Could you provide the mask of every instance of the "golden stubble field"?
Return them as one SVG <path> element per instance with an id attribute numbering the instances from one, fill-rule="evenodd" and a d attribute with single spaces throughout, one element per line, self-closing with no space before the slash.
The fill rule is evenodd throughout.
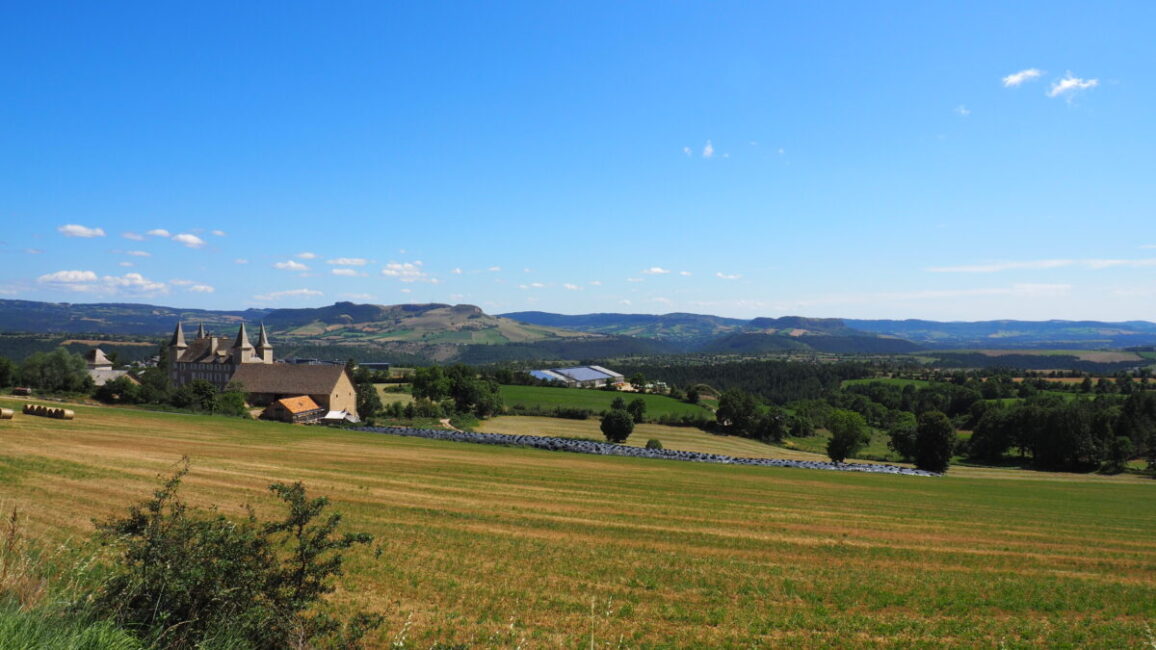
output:
<path id="1" fill-rule="evenodd" d="M 93 517 L 106 517 L 145 497 L 185 454 L 193 460 L 184 495 L 194 503 L 237 513 L 244 502 L 271 513 L 266 484 L 301 479 L 313 494 L 330 496 L 350 529 L 374 533 L 377 547 L 353 554 L 335 600 L 383 612 L 388 621 L 376 643 L 427 649 L 436 642 L 477 647 L 633 647 L 1010 646 L 1151 647 L 1156 615 L 1156 484 L 1149 480 L 1078 477 L 995 470 L 933 479 L 652 461 L 457 444 L 257 422 L 77 406 L 74 422 L 20 416 L 0 423 L 0 500 L 28 515 L 32 532 L 47 543 L 87 538 Z"/>

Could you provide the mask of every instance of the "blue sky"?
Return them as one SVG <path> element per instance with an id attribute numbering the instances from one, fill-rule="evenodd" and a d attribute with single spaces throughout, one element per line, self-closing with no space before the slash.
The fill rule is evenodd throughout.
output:
<path id="1" fill-rule="evenodd" d="M 1156 163 L 1154 2 L 1050 2 L 707 3 L 8 3 L 0 17 L 0 297 L 73 302 L 136 302 L 210 308 L 319 306 L 337 301 L 471 303 L 491 313 L 532 309 L 569 313 L 686 311 L 740 317 L 798 315 L 874 318 L 1156 320 Z"/>

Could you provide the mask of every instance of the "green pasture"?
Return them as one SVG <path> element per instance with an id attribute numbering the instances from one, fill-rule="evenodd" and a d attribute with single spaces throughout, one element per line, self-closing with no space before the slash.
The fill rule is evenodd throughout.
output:
<path id="1" fill-rule="evenodd" d="M 1058 475 L 1014 470 L 955 468 L 943 479 L 734 466 L 598 456 L 423 440 L 287 424 L 76 405 L 72 422 L 24 416 L 0 423 L 0 456 L 11 471 L 0 484 L 0 502 L 26 519 L 29 540 L 49 546 L 84 543 L 94 519 L 125 512 L 128 504 L 145 499 L 186 454 L 193 464 L 183 488 L 190 503 L 239 517 L 249 503 L 261 514 L 273 510 L 270 482 L 302 480 L 312 494 L 329 496 L 345 530 L 373 533 L 375 544 L 352 552 L 339 588 L 331 597 L 337 609 L 369 608 L 387 618 L 372 647 L 564 648 L 1003 647 L 1151 648 L 1156 612 L 1156 483 L 1145 478 Z"/>
<path id="2" fill-rule="evenodd" d="M 876 382 L 891 386 L 896 386 L 903 387 L 909 385 L 915 386 L 916 389 L 928 387 L 932 383 L 925 380 L 890 378 L 868 378 L 866 379 L 855 379 L 845 380 L 841 382 L 841 386 L 845 388 L 849 386 L 876 383 Z"/>
<path id="3" fill-rule="evenodd" d="M 510 385 L 505 385 L 500 388 L 505 406 L 509 409 L 520 404 L 528 408 L 551 409 L 557 407 L 583 409 L 598 412 L 609 409 L 614 399 L 620 397 L 628 403 L 640 397 L 647 403 L 647 418 L 657 418 L 664 415 L 713 417 L 712 413 L 701 406 L 678 401 L 668 396 L 588 389 Z"/>

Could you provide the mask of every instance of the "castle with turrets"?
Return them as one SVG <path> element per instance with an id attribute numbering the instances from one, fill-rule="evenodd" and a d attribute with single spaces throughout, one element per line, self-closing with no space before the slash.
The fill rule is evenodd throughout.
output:
<path id="1" fill-rule="evenodd" d="M 237 335 L 230 346 L 229 337 L 217 337 L 207 334 L 203 324 L 199 326 L 195 337 L 190 344 L 186 341 L 182 325 L 179 321 L 168 346 L 167 357 L 170 376 L 174 386 L 178 387 L 197 379 L 208 381 L 222 390 L 242 364 L 273 364 L 273 351 L 263 323 L 260 328 L 258 345 L 254 347 L 249 339 L 245 324 L 241 324 Z"/>

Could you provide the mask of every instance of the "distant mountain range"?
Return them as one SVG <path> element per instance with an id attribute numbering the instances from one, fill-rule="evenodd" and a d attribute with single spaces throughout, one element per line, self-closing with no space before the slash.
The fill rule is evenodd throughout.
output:
<path id="1" fill-rule="evenodd" d="M 1119 323 L 1057 321 L 1035 322 L 1020 321 L 944 322 L 917 320 L 867 320 L 793 317 L 741 319 L 684 313 L 657 315 L 603 313 L 574 315 L 527 311 L 492 316 L 471 305 L 426 304 L 378 305 L 343 302 L 320 308 L 219 311 L 118 303 L 79 304 L 0 300 L 0 332 L 63 335 L 94 334 L 156 339 L 169 335 L 178 319 L 189 325 L 202 323 L 215 334 L 232 335 L 240 322 L 263 322 L 269 330 L 278 356 L 354 357 L 365 360 L 489 362 L 546 359 L 586 360 L 613 357 L 692 353 L 746 355 L 781 352 L 852 354 L 924 354 L 929 350 L 1011 350 L 1124 348 L 1156 345 L 1156 324 L 1144 321 Z"/>
<path id="2" fill-rule="evenodd" d="M 813 343 L 811 336 L 861 338 L 874 336 L 898 343 L 880 342 L 880 347 L 901 349 L 906 342 L 926 349 L 1097 349 L 1156 345 L 1156 323 L 1145 321 L 1109 322 L 1087 321 L 1026 321 L 1004 320 L 968 322 L 942 322 L 923 320 L 820 319 L 799 317 L 759 318 L 747 320 L 683 313 L 656 315 L 602 313 L 571 316 L 532 311 L 501 314 L 501 316 L 522 322 L 590 332 L 644 337 L 696 346 L 751 334 L 786 336 Z"/>

